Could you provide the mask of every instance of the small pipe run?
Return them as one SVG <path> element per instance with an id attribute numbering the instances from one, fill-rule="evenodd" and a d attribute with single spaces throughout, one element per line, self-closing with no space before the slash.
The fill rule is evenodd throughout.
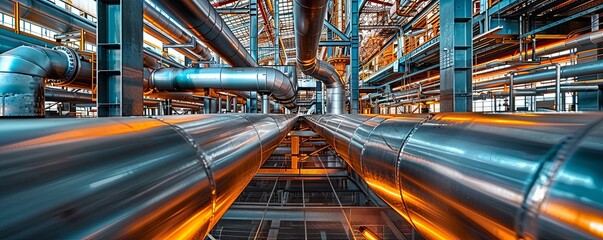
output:
<path id="1" fill-rule="evenodd" d="M 305 116 L 306 122 L 332 146 L 336 151 L 366 182 L 373 191 L 416 229 L 426 239 L 596 239 L 602 236 L 601 229 L 592 226 L 603 226 L 603 192 L 600 187 L 603 180 L 600 170 L 603 166 L 603 114 L 504 114 L 441 113 L 433 115 L 315 115 Z"/>
<path id="2" fill-rule="evenodd" d="M 0 196 L 0 204 L 5 207 L 0 213 L 0 239 L 203 239 L 244 189 L 267 159 L 296 123 L 298 117 L 290 115 L 260 115 L 222 114 L 218 115 L 199 115 L 121 118 L 71 119 L 7 119 L 0 124 Z"/>
<path id="3" fill-rule="evenodd" d="M 154 71 L 151 75 L 150 82 L 150 87 L 159 91 L 192 91 L 210 88 L 226 91 L 232 90 L 241 91 L 255 91 L 268 93 L 272 93 L 273 97 L 289 109 L 296 110 L 297 106 L 297 93 L 296 84 L 292 83 L 291 79 L 277 69 L 261 67 L 253 68 L 229 68 L 191 68 L 187 69 L 165 68 Z"/>
<path id="4" fill-rule="evenodd" d="M 236 37 L 218 13 L 207 0 L 176 1 L 166 0 L 156 0 L 154 3 L 171 15 L 173 18 L 185 28 L 191 31 L 194 35 L 202 40 L 210 48 L 233 67 L 255 67 L 259 66 L 246 49 Z"/>
<path id="5" fill-rule="evenodd" d="M 293 6 L 293 13 L 295 17 L 294 25 L 295 29 L 295 36 L 297 63 L 302 72 L 317 79 L 325 84 L 327 88 L 327 113 L 342 114 L 344 111 L 344 87 L 340 76 L 333 66 L 326 62 L 316 58 L 318 46 L 323 25 L 323 18 L 325 20 L 327 0 L 295 0 Z"/>
<path id="6" fill-rule="evenodd" d="M 603 73 L 603 61 L 594 62 L 572 65 L 562 66 L 560 70 L 560 78 L 565 78 L 585 76 Z M 556 70 L 555 68 L 519 75 L 515 75 L 513 80 L 515 85 L 545 81 L 550 80 L 555 80 L 557 77 Z M 474 89 L 484 89 L 497 87 L 501 87 L 509 83 L 509 77 L 502 77 L 491 80 L 474 83 Z"/>

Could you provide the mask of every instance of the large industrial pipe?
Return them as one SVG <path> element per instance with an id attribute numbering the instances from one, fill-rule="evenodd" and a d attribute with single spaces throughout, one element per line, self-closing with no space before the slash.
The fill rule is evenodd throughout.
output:
<path id="1" fill-rule="evenodd" d="M 0 188 L 0 205 L 4 207 L 0 214 L 0 239 L 202 239 L 222 216 L 295 123 L 296 116 L 275 115 L 223 115 L 163 116 L 159 118 L 38 119 L 3 120 L 0 126 Z"/>
<path id="2" fill-rule="evenodd" d="M 505 115 L 461 113 L 442 113 L 433 115 L 407 115 L 387 116 L 365 115 L 314 115 L 304 117 L 307 121 L 368 184 L 373 191 L 417 229 L 422 236 L 428 239 L 594 239 L 603 238 L 603 175 L 599 172 L 603 167 L 603 114 L 547 114 Z"/>
<path id="3" fill-rule="evenodd" d="M 603 73 L 603 60 L 595 62 L 571 65 L 563 66 L 561 68 L 561 78 L 566 78 L 584 76 L 592 75 L 596 74 Z M 513 84 L 521 84 L 532 83 L 549 80 L 556 80 L 556 69 L 548 69 L 546 70 L 538 71 L 530 73 L 514 76 Z M 505 85 L 509 84 L 509 77 L 502 77 L 490 80 L 474 83 L 474 89 L 484 89 L 497 87 L 501 87 Z"/>
<path id="4" fill-rule="evenodd" d="M 178 1 L 162 0 L 156 0 L 155 3 L 177 20 L 182 26 L 188 29 L 195 35 L 208 45 L 211 49 L 232 66 L 237 67 L 256 67 L 257 63 L 247 51 L 245 47 L 240 42 L 217 12 L 207 0 Z"/>
<path id="5" fill-rule="evenodd" d="M 305 74 L 313 77 L 323 82 L 327 87 L 327 113 L 342 114 L 344 110 L 344 88 L 339 74 L 332 65 L 316 58 L 318 46 L 323 26 L 323 19 L 325 19 L 327 0 L 295 0 L 293 6 L 295 34 L 296 52 L 298 66 Z"/>
<path id="6" fill-rule="evenodd" d="M 165 68 L 152 72 L 150 85 L 160 91 L 193 91 L 208 88 L 223 90 L 251 91 L 268 92 L 272 93 L 274 98 L 290 109 L 294 109 L 297 107 L 296 100 L 297 90 L 291 80 L 280 71 L 272 68 L 193 68 L 185 69 Z"/>
<path id="7" fill-rule="evenodd" d="M 47 79 L 56 85 L 76 85 L 80 82 L 88 86 L 91 79 L 92 72 L 90 63 L 84 61 L 80 61 L 79 55 L 74 51 L 66 47 L 59 46 L 52 49 L 37 47 L 22 46 L 6 52 L 0 55 L 0 96 L 2 100 L 0 103 L 0 117 L 44 117 L 44 94 L 45 80 Z"/>
<path id="8" fill-rule="evenodd" d="M 167 34 L 172 38 L 182 44 L 193 44 L 194 46 L 190 50 L 201 57 L 201 60 L 211 60 L 213 56 L 211 51 L 207 48 L 199 43 L 193 38 L 179 28 L 147 2 L 144 2 L 143 11 L 143 15 L 144 19 L 151 23 L 152 25 L 156 27 L 161 31 Z"/>

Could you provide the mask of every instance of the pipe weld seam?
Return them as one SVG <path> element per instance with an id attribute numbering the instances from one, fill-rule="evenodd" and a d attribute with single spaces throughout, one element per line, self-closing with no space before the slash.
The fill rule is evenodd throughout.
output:
<path id="1" fill-rule="evenodd" d="M 203 150 L 199 146 L 191 135 L 186 132 L 183 128 L 177 125 L 167 122 L 160 118 L 152 117 L 152 118 L 157 120 L 165 124 L 166 124 L 179 134 L 182 138 L 188 142 L 196 153 L 197 160 L 203 167 L 209 181 L 211 190 L 212 206 L 212 214 L 209 219 L 210 223 L 214 221 L 215 216 L 216 212 L 217 200 L 216 192 L 217 192 L 216 186 L 211 169 L 207 160 L 204 156 L 205 154 Z"/>
<path id="2" fill-rule="evenodd" d="M 396 180 L 400 194 L 401 200 L 407 215 L 410 222 L 420 235 L 422 235 L 419 229 L 412 220 L 412 216 L 411 216 L 406 203 L 404 199 L 404 195 L 403 186 L 399 176 L 401 176 L 400 169 L 402 165 L 402 155 L 407 144 L 419 128 L 429 121 L 433 119 L 435 115 L 428 115 L 423 119 L 416 124 L 412 129 L 410 129 L 403 141 L 398 154 L 398 159 L 396 165 L 396 175 L 395 173 Z"/>
<path id="3" fill-rule="evenodd" d="M 517 217 L 516 227 L 517 239 L 525 238 L 525 231 L 527 231 L 527 217 L 530 212 L 537 213 L 547 196 L 549 195 L 550 189 L 557 175 L 566 162 L 575 154 L 579 145 L 592 129 L 603 123 L 603 118 L 588 124 L 588 125 L 572 135 L 568 136 L 559 143 L 554 146 L 541 160 L 538 168 L 533 175 L 528 188 L 524 195 L 521 205 L 520 211 Z M 541 198 L 536 199 L 535 196 L 539 190 L 542 190 L 542 194 L 538 193 Z"/>

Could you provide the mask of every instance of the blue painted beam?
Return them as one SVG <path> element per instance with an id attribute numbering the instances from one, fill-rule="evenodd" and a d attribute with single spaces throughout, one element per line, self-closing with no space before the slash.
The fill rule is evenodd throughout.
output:
<path id="1" fill-rule="evenodd" d="M 340 46 L 346 47 L 350 46 L 350 41 L 320 41 L 319 44 L 319 46 L 327 47 L 331 47 Z"/>
<path id="2" fill-rule="evenodd" d="M 335 34 L 340 37 L 343 41 L 350 41 L 350 39 L 342 32 L 334 26 L 329 22 L 326 20 L 324 20 L 324 25 Z"/>

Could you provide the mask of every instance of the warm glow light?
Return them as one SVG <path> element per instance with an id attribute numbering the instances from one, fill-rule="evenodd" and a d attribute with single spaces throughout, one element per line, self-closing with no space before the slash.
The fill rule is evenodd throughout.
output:
<path id="1" fill-rule="evenodd" d="M 380 238 L 375 234 L 367 228 L 363 226 L 364 227 L 360 227 L 360 229 L 359 229 L 364 237 L 369 240 L 378 240 L 382 239 Z"/>

